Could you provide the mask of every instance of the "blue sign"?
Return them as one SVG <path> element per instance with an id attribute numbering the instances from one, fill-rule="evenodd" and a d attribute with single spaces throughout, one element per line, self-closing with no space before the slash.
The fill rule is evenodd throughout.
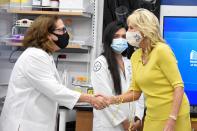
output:
<path id="1" fill-rule="evenodd" d="M 197 105 L 197 17 L 178 17 L 166 16 L 168 17 L 164 17 L 164 24 L 163 29 L 164 38 L 170 46 L 175 54 L 176 58 L 177 58 L 178 64 L 184 83 L 185 87 L 185 91 L 189 99 L 190 103 L 190 105 Z"/>

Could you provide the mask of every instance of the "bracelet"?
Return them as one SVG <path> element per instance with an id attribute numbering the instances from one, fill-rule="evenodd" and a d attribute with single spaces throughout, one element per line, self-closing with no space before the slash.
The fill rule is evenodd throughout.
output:
<path id="1" fill-rule="evenodd" d="M 122 104 L 124 99 L 122 98 L 124 97 L 119 97 L 119 102 L 117 103 Z"/>
<path id="2" fill-rule="evenodd" d="M 123 103 L 123 100 L 125 100 L 121 97 L 115 96 L 113 97 L 115 104 L 119 105 L 119 104 Z"/>
<path id="3" fill-rule="evenodd" d="M 118 104 L 119 102 L 117 97 L 116 96 L 112 96 L 112 103 L 114 104 Z"/>
<path id="4" fill-rule="evenodd" d="M 169 119 L 170 118 L 176 121 L 177 119 L 177 117 L 173 115 L 169 115 Z"/>

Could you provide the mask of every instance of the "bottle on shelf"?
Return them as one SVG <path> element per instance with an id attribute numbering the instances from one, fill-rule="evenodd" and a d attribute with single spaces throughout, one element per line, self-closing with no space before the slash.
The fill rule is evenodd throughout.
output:
<path id="1" fill-rule="evenodd" d="M 12 0 L 10 0 L 10 9 L 20 9 L 21 4 L 20 1 Z"/>
<path id="2" fill-rule="evenodd" d="M 57 0 L 51 0 L 50 3 L 51 11 L 59 11 L 59 1 Z"/>
<path id="3" fill-rule="evenodd" d="M 80 82 L 77 77 L 72 77 L 72 81 L 73 89 L 74 90 L 78 92 L 82 93 L 82 89 L 80 85 Z"/>
<path id="4" fill-rule="evenodd" d="M 41 5 L 41 0 L 32 0 L 32 10 L 39 10 L 37 11 L 42 10 Z"/>
<path id="5" fill-rule="evenodd" d="M 87 85 L 88 78 L 86 76 L 82 76 L 78 75 L 80 76 L 76 76 L 72 78 L 72 85 L 74 86 L 73 89 L 74 90 L 79 92 L 88 93 L 88 84 Z M 92 92 L 90 91 L 89 91 L 90 94 Z"/>
<path id="6" fill-rule="evenodd" d="M 21 1 L 20 4 L 21 2 L 20 8 L 21 6 L 21 10 L 32 10 L 32 0 L 21 0 Z"/>
<path id="7" fill-rule="evenodd" d="M 51 10 L 50 5 L 51 7 L 50 0 L 42 0 L 41 2 L 42 10 L 45 11 L 50 11 Z"/>

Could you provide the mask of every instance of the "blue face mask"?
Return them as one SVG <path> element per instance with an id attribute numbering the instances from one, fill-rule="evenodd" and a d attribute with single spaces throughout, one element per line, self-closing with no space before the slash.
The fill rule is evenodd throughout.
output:
<path id="1" fill-rule="evenodd" d="M 127 48 L 128 48 L 127 40 L 123 38 L 116 38 L 118 39 L 113 39 L 111 46 L 114 51 L 119 54 L 120 54 Z"/>

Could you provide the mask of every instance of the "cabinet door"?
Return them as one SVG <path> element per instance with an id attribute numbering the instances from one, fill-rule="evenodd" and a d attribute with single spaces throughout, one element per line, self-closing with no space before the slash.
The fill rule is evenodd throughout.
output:
<path id="1" fill-rule="evenodd" d="M 91 111 L 77 111 L 76 118 L 76 131 L 92 131 L 93 121 L 93 112 Z"/>
<path id="2" fill-rule="evenodd" d="M 192 127 L 192 131 L 197 131 L 197 121 L 192 121 L 191 123 Z"/>

